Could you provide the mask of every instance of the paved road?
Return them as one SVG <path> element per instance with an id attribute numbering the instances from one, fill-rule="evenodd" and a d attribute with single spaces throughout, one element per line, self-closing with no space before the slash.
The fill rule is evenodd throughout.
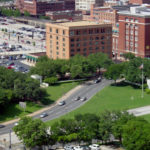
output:
<path id="1" fill-rule="evenodd" d="M 99 91 L 105 87 L 105 86 L 109 85 L 112 81 L 108 80 L 104 80 L 106 79 L 103 80 L 99 83 L 95 84 L 91 82 L 87 83 L 81 88 L 73 93 L 72 95 L 65 99 L 64 99 L 66 102 L 67 103 L 63 106 L 61 106 L 57 105 L 50 109 L 51 110 L 45 111 L 49 114 L 48 115 L 47 117 L 42 119 L 45 122 L 49 120 L 51 120 L 59 117 L 67 113 L 72 111 L 73 110 L 74 110 L 79 107 L 85 103 L 93 96 Z M 11 130 L 14 125 L 15 124 L 10 124 L 4 128 L 1 128 L 0 131 L 0 135 L 7 133 Z M 74 98 L 78 96 L 83 97 L 87 96 L 87 100 L 83 102 L 79 100 L 80 101 L 74 101 Z M 35 117 L 35 118 L 39 118 L 39 115 L 38 115 L 36 116 Z"/>

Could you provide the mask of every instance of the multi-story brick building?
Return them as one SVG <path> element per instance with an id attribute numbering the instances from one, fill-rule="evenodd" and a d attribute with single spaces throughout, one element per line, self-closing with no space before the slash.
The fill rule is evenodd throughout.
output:
<path id="1" fill-rule="evenodd" d="M 119 12 L 119 29 L 118 54 L 117 54 L 120 59 L 123 53 L 131 52 L 137 56 L 142 57 L 150 57 L 150 36 L 149 38 L 150 32 L 150 10 L 143 6 L 138 6 L 140 7 L 132 7 L 131 6 L 130 11 L 125 11 Z"/>
<path id="2" fill-rule="evenodd" d="M 145 4 L 150 4 L 150 0 L 129 0 L 129 3 L 132 4 L 136 4 L 140 5 Z"/>
<path id="3" fill-rule="evenodd" d="M 64 1 L 59 0 L 55 1 L 51 0 L 17 0 L 16 3 L 16 8 L 17 8 L 22 12 L 20 13 L 24 13 L 26 11 L 30 13 L 32 15 L 45 15 L 45 12 L 49 11 L 53 11 L 70 10 L 75 10 L 75 0 L 62 0 Z"/>
<path id="4" fill-rule="evenodd" d="M 101 52 L 107 53 L 110 58 L 112 57 L 112 26 L 109 24 L 100 24 L 93 22 L 84 21 L 80 21 L 78 22 L 72 22 L 53 24 L 47 24 L 46 27 L 46 45 L 47 51 L 46 49 L 47 56 L 53 59 L 58 59 L 56 58 L 64 59 L 68 59 L 72 56 L 79 54 L 86 56 L 92 53 Z"/>
<path id="5" fill-rule="evenodd" d="M 98 6 L 103 6 L 104 0 L 83 0 L 85 1 L 81 0 L 76 0 L 75 3 L 75 9 L 78 10 L 89 11 L 91 9 L 91 5 L 94 4 Z"/>

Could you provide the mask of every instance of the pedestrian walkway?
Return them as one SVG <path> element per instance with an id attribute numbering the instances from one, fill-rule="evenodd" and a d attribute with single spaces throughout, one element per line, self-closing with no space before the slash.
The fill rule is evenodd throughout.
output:
<path id="1" fill-rule="evenodd" d="M 143 106 L 145 107 L 141 107 L 133 109 L 128 110 L 129 113 L 134 115 L 135 116 L 140 116 L 148 114 L 150 114 L 150 106 Z"/>

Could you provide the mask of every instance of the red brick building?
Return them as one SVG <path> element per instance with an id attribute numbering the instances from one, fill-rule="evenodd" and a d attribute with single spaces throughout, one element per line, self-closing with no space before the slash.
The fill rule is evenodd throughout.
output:
<path id="1" fill-rule="evenodd" d="M 49 11 L 53 11 L 70 10 L 75 10 L 75 0 L 65 0 L 61 1 L 61 0 L 54 1 L 38 0 L 17 0 L 16 3 L 16 8 L 18 8 L 23 14 L 26 10 L 27 11 L 32 15 L 45 15 L 45 12 Z"/>
<path id="2" fill-rule="evenodd" d="M 147 3 L 145 4 L 150 4 L 150 0 L 129 0 L 129 3 L 132 4 L 139 4 L 139 5 L 143 4 Z"/>
<path id="3" fill-rule="evenodd" d="M 46 26 L 46 53 L 48 57 L 55 59 L 59 58 L 62 59 L 68 59 L 73 56 L 77 54 L 87 56 L 92 53 L 103 52 L 107 54 L 111 59 L 112 55 L 112 26 L 109 24 L 99 24 L 95 22 L 81 21 L 77 22 L 68 22 L 64 23 L 48 24 Z"/>
<path id="4" fill-rule="evenodd" d="M 119 33 L 118 50 L 117 57 L 120 58 L 121 58 L 123 53 L 131 52 L 137 56 L 142 57 L 149 57 L 150 59 L 150 11 L 146 7 L 140 6 L 142 7 L 131 7 L 130 11 L 125 11 L 119 12 Z"/>

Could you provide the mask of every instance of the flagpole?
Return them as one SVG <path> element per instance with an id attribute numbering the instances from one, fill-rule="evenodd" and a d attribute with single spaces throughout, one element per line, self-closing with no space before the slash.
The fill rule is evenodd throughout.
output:
<path id="1" fill-rule="evenodd" d="M 142 68 L 142 92 L 141 97 L 143 98 L 144 97 L 144 93 L 143 82 L 143 66 Z"/>

